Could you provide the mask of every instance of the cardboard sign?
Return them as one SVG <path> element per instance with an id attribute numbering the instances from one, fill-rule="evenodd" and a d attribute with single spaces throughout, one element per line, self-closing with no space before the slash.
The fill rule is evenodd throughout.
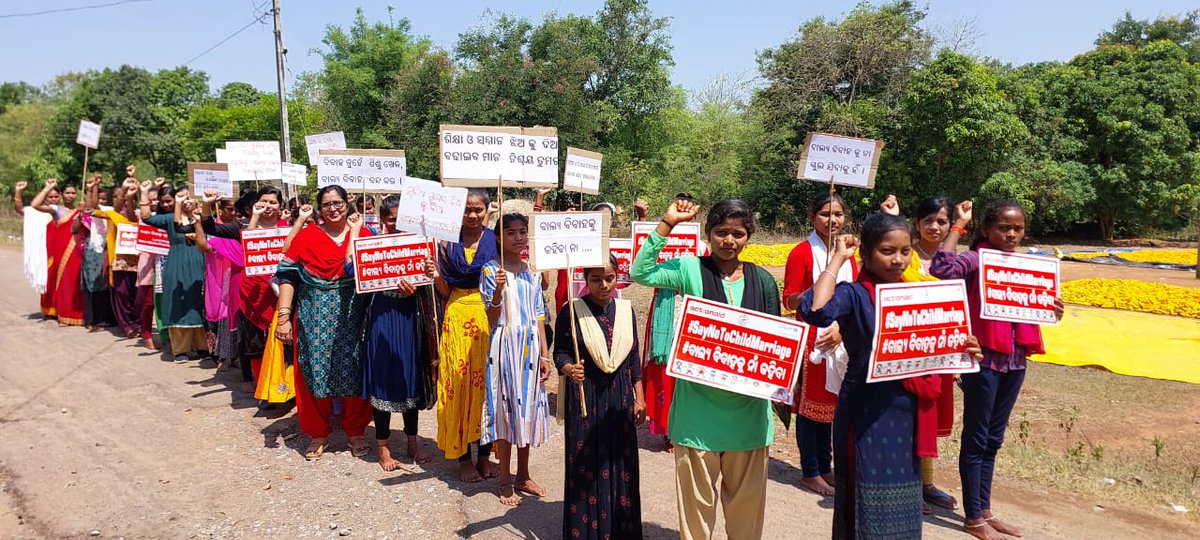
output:
<path id="1" fill-rule="evenodd" d="M 980 370 L 977 362 L 965 351 L 967 339 L 972 335 L 965 282 L 961 280 L 883 284 L 876 285 L 875 302 L 875 337 L 873 341 L 867 376 L 867 383 L 897 380 L 923 375 L 972 373 Z"/>
<path id="2" fill-rule="evenodd" d="M 610 238 L 609 243 L 609 253 L 615 257 L 617 261 L 616 275 L 617 273 L 617 288 L 622 289 L 633 283 L 629 273 L 632 265 L 633 256 L 632 251 L 632 240 L 625 238 Z M 571 278 L 573 290 L 577 290 L 586 284 L 582 267 L 572 267 Z"/>
<path id="3" fill-rule="evenodd" d="M 278 180 L 282 178 L 281 168 L 280 145 L 279 141 L 231 141 L 226 143 L 226 153 L 229 176 L 232 181 L 249 181 Z"/>
<path id="4" fill-rule="evenodd" d="M 1043 325 L 1058 325 L 1058 320 L 1055 311 L 1055 302 L 1060 296 L 1060 271 L 1059 260 L 1055 258 L 1013 253 L 988 249 L 979 249 L 980 318 L 992 320 Z"/>
<path id="5" fill-rule="evenodd" d="M 275 274 L 279 263 L 283 257 L 283 247 L 291 228 L 287 227 L 265 229 L 243 229 L 241 235 L 244 257 L 244 273 L 248 276 Z"/>
<path id="6" fill-rule="evenodd" d="M 92 149 L 97 149 L 101 131 L 101 125 L 85 120 L 81 120 L 77 134 L 76 143 Z"/>
<path id="7" fill-rule="evenodd" d="M 137 224 L 127 223 L 125 224 L 117 224 L 116 245 L 114 252 L 117 255 L 138 255 L 137 243 L 139 227 Z"/>
<path id="8" fill-rule="evenodd" d="M 567 160 L 563 180 L 563 189 L 595 195 L 599 193 L 601 169 L 603 154 L 575 148 L 567 147 Z"/>
<path id="9" fill-rule="evenodd" d="M 823 133 L 808 132 L 797 172 L 797 178 L 807 180 L 828 183 L 832 179 L 835 184 L 863 188 L 873 188 L 878 168 L 879 157 L 885 144 L 881 141 L 870 140 Z"/>
<path id="10" fill-rule="evenodd" d="M 170 242 L 168 234 L 163 230 L 140 222 L 137 226 L 137 234 L 135 248 L 136 251 L 158 255 L 168 255 L 170 247 Z"/>
<path id="11" fill-rule="evenodd" d="M 535 127 L 531 128 L 482 126 L 442 125 L 439 134 L 439 149 L 442 184 L 449 186 L 480 187 L 496 187 L 498 183 L 505 187 L 558 187 L 558 140 L 557 129 L 552 127 Z"/>
<path id="12" fill-rule="evenodd" d="M 537 271 L 569 268 L 573 266 L 588 267 L 596 267 L 603 266 L 607 260 L 609 252 L 609 231 L 608 213 L 602 211 L 588 212 L 536 213 L 530 214 L 529 231 L 530 265 Z"/>
<path id="13" fill-rule="evenodd" d="M 460 187 L 443 187 L 440 183 L 408 176 L 405 181 L 397 211 L 396 229 L 452 243 L 459 242 L 463 216 L 468 189 Z"/>
<path id="14" fill-rule="evenodd" d="M 693 222 L 678 223 L 672 230 L 666 244 L 660 253 L 657 262 L 659 263 L 683 256 L 691 255 L 698 257 L 703 255 L 703 245 L 701 241 L 701 227 L 699 223 Z M 656 229 L 658 222 L 632 222 L 633 258 L 637 255 L 652 231 Z"/>
<path id="15" fill-rule="evenodd" d="M 319 160 L 319 150 L 342 150 L 346 149 L 346 145 L 344 132 L 335 132 L 305 136 L 305 141 L 307 152 L 307 156 L 309 165 L 315 165 Z"/>
<path id="16" fill-rule="evenodd" d="M 404 150 L 350 149 L 352 150 L 319 150 L 317 187 L 322 188 L 331 185 L 339 185 L 348 191 L 363 191 L 375 193 L 399 193 L 406 176 L 406 160 Z"/>
<path id="17" fill-rule="evenodd" d="M 793 389 L 801 370 L 800 362 L 806 357 L 803 349 L 810 326 L 799 321 L 781 318 L 692 296 L 685 296 L 677 317 L 675 336 L 667 363 L 670 376 L 748 396 L 792 404 L 794 399 Z"/>
<path id="18" fill-rule="evenodd" d="M 388 235 L 359 238 L 354 241 L 355 273 L 356 290 L 360 294 L 395 289 L 402 280 L 418 286 L 434 283 L 425 274 L 426 258 L 436 258 L 436 244 L 428 239 L 414 234 L 402 233 Z"/>
<path id="19" fill-rule="evenodd" d="M 233 184 L 230 178 L 226 164 L 213 163 L 187 162 L 187 173 L 189 192 L 198 199 L 207 190 L 216 190 L 220 198 L 234 198 Z"/>
<path id="20" fill-rule="evenodd" d="M 306 185 L 307 181 L 308 167 L 299 164 L 285 163 L 281 163 L 281 174 L 283 183 L 290 185 Z"/>

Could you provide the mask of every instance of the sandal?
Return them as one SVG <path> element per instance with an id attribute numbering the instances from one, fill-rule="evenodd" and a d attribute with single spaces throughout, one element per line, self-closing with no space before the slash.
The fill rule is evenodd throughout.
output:
<path id="1" fill-rule="evenodd" d="M 365 436 L 358 436 L 354 437 L 350 437 L 349 442 L 352 454 L 355 457 L 361 457 L 367 455 L 370 450 L 370 445 Z"/>
<path id="2" fill-rule="evenodd" d="M 323 438 L 319 438 L 311 440 L 305 452 L 305 460 L 314 461 L 320 459 L 326 450 L 327 439 Z"/>
<path id="3" fill-rule="evenodd" d="M 934 486 L 930 486 L 931 489 L 923 490 L 923 497 L 925 502 L 950 510 L 958 510 L 958 503 L 955 498 L 942 490 Z"/>

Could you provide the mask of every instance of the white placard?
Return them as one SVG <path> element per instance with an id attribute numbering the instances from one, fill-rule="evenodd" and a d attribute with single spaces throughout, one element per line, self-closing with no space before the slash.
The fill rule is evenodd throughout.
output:
<path id="1" fill-rule="evenodd" d="M 76 143 L 92 149 L 97 149 L 101 131 L 101 125 L 85 120 L 80 120 Z"/>
<path id="2" fill-rule="evenodd" d="M 331 185 L 336 184 L 347 190 L 377 193 L 399 193 L 406 176 L 406 160 L 404 150 L 348 149 L 350 150 L 319 150 L 320 159 L 318 163 L 318 187 L 322 188 Z"/>
<path id="3" fill-rule="evenodd" d="M 228 164 L 228 151 L 223 148 L 216 148 L 215 151 L 215 162 L 217 163 Z"/>
<path id="4" fill-rule="evenodd" d="M 558 140 L 556 128 L 541 128 L 442 125 L 440 133 L 439 143 L 442 184 L 450 186 L 495 187 L 501 180 L 504 187 L 558 187 Z"/>
<path id="5" fill-rule="evenodd" d="M 282 178 L 281 172 L 280 143 L 276 141 L 231 141 L 226 143 L 226 157 L 231 181 L 249 181 L 278 180 Z"/>
<path id="6" fill-rule="evenodd" d="M 218 195 L 223 198 L 234 198 L 233 184 L 229 177 L 229 173 L 225 171 L 202 169 L 197 168 L 191 171 L 193 176 L 192 181 L 194 188 L 194 196 L 202 195 L 206 190 L 213 190 L 217 191 Z"/>
<path id="7" fill-rule="evenodd" d="M 530 264 L 537 271 L 567 268 L 574 266 L 587 268 L 604 266 L 608 261 L 609 254 L 608 241 L 608 212 L 589 212 L 535 213 L 530 215 L 529 232 Z"/>
<path id="8" fill-rule="evenodd" d="M 305 140 L 309 164 L 314 165 L 319 161 L 319 150 L 339 150 L 346 149 L 346 145 L 344 132 L 335 132 L 305 136 Z"/>
<path id="9" fill-rule="evenodd" d="M 281 171 L 283 183 L 291 185 L 307 185 L 307 180 L 308 168 L 304 165 L 288 163 L 281 163 Z"/>
<path id="10" fill-rule="evenodd" d="M 841 136 L 823 133 L 810 132 L 807 136 L 797 173 L 799 179 L 828 183 L 832 180 L 836 184 L 862 188 L 873 188 L 880 155 L 884 145 L 882 141 Z"/>
<path id="11" fill-rule="evenodd" d="M 599 193 L 601 167 L 603 155 L 599 153 L 568 147 L 567 152 L 567 160 L 563 180 L 563 189 L 595 195 Z"/>
<path id="12" fill-rule="evenodd" d="M 396 228 L 399 230 L 453 243 L 459 242 L 463 215 L 468 189 L 460 187 L 445 187 L 433 181 L 410 177 L 404 181 L 400 202 L 397 208 Z"/>

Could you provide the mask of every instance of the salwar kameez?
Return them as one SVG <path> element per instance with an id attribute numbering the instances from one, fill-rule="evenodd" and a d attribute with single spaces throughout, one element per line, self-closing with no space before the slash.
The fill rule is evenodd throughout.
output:
<path id="1" fill-rule="evenodd" d="M 128 336 L 138 335 L 140 329 L 139 309 L 136 303 L 137 293 L 137 275 L 138 257 L 134 255 L 120 255 L 116 254 L 118 226 L 124 224 L 135 224 L 124 215 L 110 208 L 96 209 L 92 216 L 93 220 L 105 220 L 106 237 L 105 241 L 109 271 L 108 275 L 111 309 L 115 323 L 122 333 Z"/>
<path id="2" fill-rule="evenodd" d="M 170 242 L 170 251 L 161 267 L 162 294 L 159 313 L 163 324 L 169 332 L 172 354 L 178 356 L 206 350 L 207 344 L 204 328 L 203 310 L 204 306 L 204 256 L 185 238 L 186 228 L 174 221 L 174 216 L 169 214 L 158 214 L 144 220 L 146 224 L 166 231 Z"/>
<path id="3" fill-rule="evenodd" d="M 666 360 L 672 343 L 674 328 L 674 316 L 678 295 L 674 290 L 656 288 L 646 326 L 645 355 L 646 359 L 643 372 L 644 388 L 647 404 L 647 416 L 649 420 L 649 433 L 666 436 L 669 430 L 669 417 L 675 385 L 675 378 L 667 374 Z"/>

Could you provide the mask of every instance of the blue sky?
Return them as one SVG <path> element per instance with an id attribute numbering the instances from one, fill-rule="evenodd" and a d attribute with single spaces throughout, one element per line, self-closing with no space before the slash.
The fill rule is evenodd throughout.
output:
<path id="1" fill-rule="evenodd" d="M 41 85 L 60 72 L 133 64 L 153 70 L 180 65 L 255 19 L 255 5 L 271 3 L 265 0 L 150 0 L 97 9 L 7 19 L 3 15 L 106 3 L 116 0 L 6 0 L 0 6 L 0 81 L 22 80 Z M 795 35 L 801 22 L 819 15 L 836 18 L 853 8 L 853 0 L 806 1 L 800 0 L 720 1 L 650 0 L 655 15 L 670 17 L 675 63 L 672 80 L 691 90 L 702 89 L 717 76 L 754 77 L 756 51 L 773 47 Z M 987 2 L 935 0 L 928 2 L 929 25 L 944 25 L 966 19 L 973 20 L 981 34 L 976 46 L 978 53 L 1013 63 L 1067 59 L 1090 48 L 1096 36 L 1130 9 L 1137 19 L 1182 13 L 1198 7 L 1194 0 L 992 1 Z M 320 58 L 309 51 L 320 46 L 327 24 L 346 26 L 353 20 L 355 7 L 362 6 L 369 21 L 388 18 L 387 5 L 395 6 L 394 16 L 410 18 L 414 33 L 429 36 L 439 47 L 452 48 L 460 32 L 486 22 L 488 9 L 539 20 L 548 12 L 593 14 L 603 5 L 603 0 L 418 1 L 387 1 L 283 0 L 284 39 L 289 52 L 290 81 L 300 72 L 320 69 Z M 269 17 L 266 25 L 254 25 L 189 65 L 208 73 L 213 89 L 232 81 L 246 81 L 262 89 L 275 89 L 273 39 Z"/>

